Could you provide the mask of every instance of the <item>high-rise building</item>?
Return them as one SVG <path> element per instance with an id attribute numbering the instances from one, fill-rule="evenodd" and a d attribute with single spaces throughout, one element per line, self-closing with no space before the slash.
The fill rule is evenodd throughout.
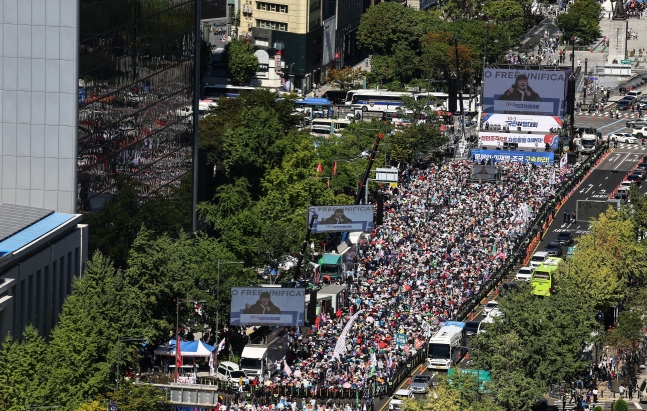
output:
<path id="1" fill-rule="evenodd" d="M 59 212 L 97 211 L 116 190 L 121 179 L 134 183 L 143 199 L 155 193 L 164 193 L 176 185 L 193 169 L 193 139 L 192 108 L 195 84 L 194 79 L 196 0 L 2 0 L 0 11 L 0 202 L 50 209 Z"/>

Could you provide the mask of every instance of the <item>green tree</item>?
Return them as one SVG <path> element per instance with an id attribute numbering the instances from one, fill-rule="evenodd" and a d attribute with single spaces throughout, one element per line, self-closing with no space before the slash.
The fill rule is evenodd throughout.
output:
<path id="1" fill-rule="evenodd" d="M 511 37 L 518 38 L 524 34 L 524 9 L 517 1 L 511 0 L 505 0 L 496 2 L 492 1 L 483 3 L 483 12 L 486 18 L 493 21 L 497 25 L 504 27 Z"/>
<path id="2" fill-rule="evenodd" d="M 68 408 L 74 408 L 89 398 L 94 398 L 114 388 L 117 347 L 116 341 L 119 335 L 138 336 L 150 336 L 152 330 L 148 320 L 143 314 L 147 307 L 147 303 L 138 291 L 129 285 L 121 270 L 115 270 L 111 261 L 99 253 L 95 254 L 89 262 L 83 276 L 74 280 L 73 293 L 65 300 L 58 324 L 53 330 L 44 365 L 48 377 L 46 387 L 50 402 Z M 123 354 L 121 358 L 123 370 L 131 363 L 132 357 Z M 121 343 L 123 352 L 127 352 L 128 343 Z"/>
<path id="3" fill-rule="evenodd" d="M 613 410 L 611 411 L 628 411 L 628 407 L 627 402 L 622 399 L 618 399 L 613 405 Z"/>
<path id="4" fill-rule="evenodd" d="M 410 8 L 402 6 L 395 2 L 383 2 L 368 8 L 369 9 L 362 15 L 357 34 L 358 46 L 374 55 L 390 56 L 394 54 L 397 48 L 403 47 L 413 50 L 419 49 L 419 40 L 421 36 L 420 23 L 421 14 Z"/>
<path id="5" fill-rule="evenodd" d="M 254 50 L 252 45 L 244 40 L 240 39 L 234 39 L 225 46 L 225 60 L 229 75 L 233 83 L 238 84 L 245 84 L 250 82 L 254 75 L 258 72 L 260 67 L 257 58 L 254 54 Z"/>
<path id="6" fill-rule="evenodd" d="M 169 403 L 165 392 L 153 386 L 141 384 L 134 384 L 126 381 L 119 390 L 108 393 L 107 399 L 113 401 L 120 411 L 169 411 L 173 409 Z"/>
<path id="7" fill-rule="evenodd" d="M 478 352 L 478 368 L 491 370 L 491 388 L 496 394 L 500 404 L 507 409 L 527 410 L 541 397 L 550 384 L 574 379 L 586 366 L 580 355 L 582 347 L 599 341 L 596 333 L 600 334 L 600 326 L 595 320 L 596 310 L 591 303 L 587 295 L 582 293 L 580 287 L 565 280 L 561 280 L 559 290 L 548 298 L 539 297 L 532 294 L 529 286 L 520 285 L 520 291 L 498 301 L 503 314 L 488 326 L 487 332 L 477 335 L 470 343 L 471 347 Z"/>
<path id="8" fill-rule="evenodd" d="M 351 67 L 345 67 L 338 69 L 332 69 L 328 70 L 327 75 L 326 82 L 331 83 L 343 91 L 358 88 L 358 82 L 364 78 L 364 72 L 360 69 L 355 69 Z"/>
<path id="9" fill-rule="evenodd" d="M 4 340 L 0 352 L 0 402 L 0 409 L 12 411 L 24 410 L 27 405 L 47 405 L 52 404 L 43 386 L 47 377 L 44 368 L 44 358 L 47 350 L 47 346 L 44 339 L 40 336 L 37 329 L 30 325 L 24 329 L 22 341 L 14 341 L 10 335 Z"/>
<path id="10" fill-rule="evenodd" d="M 565 38 L 569 39 L 574 36 L 578 39 L 580 44 L 588 44 L 593 42 L 600 34 L 600 14 L 602 10 L 601 5 L 596 0 L 579 0 L 569 6 L 567 12 L 559 15 L 554 23 L 562 30 Z"/>

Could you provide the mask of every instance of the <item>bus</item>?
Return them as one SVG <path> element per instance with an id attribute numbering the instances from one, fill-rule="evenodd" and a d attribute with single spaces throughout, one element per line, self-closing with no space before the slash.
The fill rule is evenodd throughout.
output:
<path id="1" fill-rule="evenodd" d="M 342 119 L 334 119 L 316 118 L 312 120 L 311 127 L 311 135 L 316 136 L 322 136 L 326 137 L 332 134 L 340 134 L 341 130 L 349 126 L 352 123 L 348 120 Z"/>
<path id="2" fill-rule="evenodd" d="M 557 257 L 548 257 L 540 266 L 533 271 L 530 282 L 530 284 L 533 289 L 533 294 L 541 296 L 550 296 L 553 291 L 554 274 L 560 264 L 563 260 Z"/>
<path id="3" fill-rule="evenodd" d="M 213 108 L 217 107 L 217 103 L 215 101 L 211 100 L 200 100 L 199 103 L 199 113 L 200 119 L 204 118 L 204 117 L 209 115 L 209 110 Z"/>
<path id="4" fill-rule="evenodd" d="M 424 92 L 422 93 L 417 93 L 415 96 L 416 100 L 423 98 L 430 97 L 434 97 L 438 101 L 435 105 L 439 108 L 446 110 L 448 109 L 448 102 L 449 94 L 442 92 Z M 464 95 L 462 100 L 465 112 L 468 113 L 476 112 L 476 105 L 478 97 L 474 96 Z M 457 111 L 460 111 L 460 101 L 457 97 Z"/>
<path id="5" fill-rule="evenodd" d="M 402 96 L 412 96 L 412 94 L 408 92 L 398 92 L 378 91 L 362 90 L 353 94 L 351 102 L 351 106 L 355 109 L 360 109 L 365 112 L 368 111 L 378 111 L 382 112 L 391 111 L 395 111 L 398 107 L 402 106 Z"/>
<path id="6" fill-rule="evenodd" d="M 445 325 L 430 339 L 427 354 L 427 369 L 433 369 L 448 370 L 454 365 L 459 363 L 467 351 L 466 346 L 466 333 L 464 327 L 464 323 L 455 322 L 450 325 Z"/>
<path id="7" fill-rule="evenodd" d="M 208 85 L 203 88 L 203 98 L 208 99 L 215 99 L 219 98 L 224 97 L 234 98 L 239 97 L 240 93 L 245 92 L 250 92 L 256 89 L 255 87 L 245 86 L 223 85 Z"/>

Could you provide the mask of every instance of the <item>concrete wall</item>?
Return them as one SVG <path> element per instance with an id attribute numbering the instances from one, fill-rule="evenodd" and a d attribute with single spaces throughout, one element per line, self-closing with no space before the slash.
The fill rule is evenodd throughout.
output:
<path id="1" fill-rule="evenodd" d="M 78 0 L 3 0 L 0 5 L 0 202 L 50 209 L 65 213 L 76 213 L 77 114 L 78 110 L 78 63 L 79 7 Z"/>

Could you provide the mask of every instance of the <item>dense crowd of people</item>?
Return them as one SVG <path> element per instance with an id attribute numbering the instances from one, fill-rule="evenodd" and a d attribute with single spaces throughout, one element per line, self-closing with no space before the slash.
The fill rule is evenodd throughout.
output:
<path id="1" fill-rule="evenodd" d="M 555 195 L 554 187 L 568 176 L 555 172 L 553 164 L 539 166 L 517 163 L 498 163 L 501 181 L 482 183 L 471 180 L 472 164 L 468 161 L 456 161 L 422 170 L 408 170 L 404 172 L 398 188 L 388 188 L 388 200 L 384 206 L 384 224 L 375 229 L 367 246 L 358 252 L 359 271 L 349 283 L 348 304 L 333 313 L 322 313 L 306 335 L 296 330 L 291 332 L 289 360 L 281 367 L 281 372 L 265 384 L 298 387 L 310 390 L 338 388 L 357 388 L 369 395 L 376 384 L 388 381 L 395 373 L 445 321 L 453 319 L 468 300 L 484 286 L 510 256 L 543 203 Z M 352 322 L 342 348 L 337 344 L 348 322 Z M 396 344 L 396 333 L 406 334 L 406 344 Z"/>

